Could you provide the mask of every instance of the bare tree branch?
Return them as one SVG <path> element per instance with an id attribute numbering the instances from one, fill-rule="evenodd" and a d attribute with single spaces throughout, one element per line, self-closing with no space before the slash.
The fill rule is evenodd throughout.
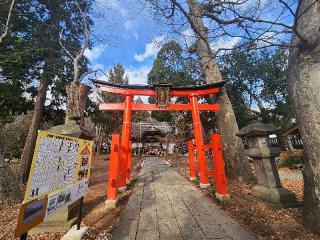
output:
<path id="1" fill-rule="evenodd" d="M 79 62 L 83 56 L 86 49 L 88 48 L 90 39 L 90 35 L 87 18 L 85 13 L 86 9 L 84 12 L 81 8 L 77 0 L 75 2 L 78 9 L 80 13 L 84 29 L 84 41 L 79 52 L 74 56 L 66 47 L 62 42 L 63 38 L 63 28 L 61 31 L 59 37 L 59 42 L 61 46 L 68 55 L 69 55 L 73 62 L 74 70 L 74 74 L 73 83 L 79 83 L 80 81 L 80 75 Z"/>
<path id="2" fill-rule="evenodd" d="M 59 37 L 59 43 L 60 45 L 63 49 L 70 57 L 73 61 L 75 57 L 72 55 L 70 51 L 66 48 L 62 42 L 63 38 L 63 28 L 60 32 Z"/>
<path id="3" fill-rule="evenodd" d="M 102 74 L 108 77 L 108 76 L 103 70 L 99 68 L 100 69 L 90 69 L 86 72 L 83 74 L 82 75 L 79 81 L 81 82 L 84 78 L 91 74 L 94 74 L 95 76 L 95 78 L 98 72 L 102 72 Z"/>
<path id="4" fill-rule="evenodd" d="M 84 42 L 80 51 L 76 56 L 75 59 L 79 61 L 79 59 L 81 59 L 83 55 L 85 50 L 88 48 L 89 44 L 89 39 L 90 35 L 89 32 L 88 25 L 85 13 L 84 13 L 79 5 L 78 1 L 76 1 L 76 4 L 80 13 L 81 13 L 82 20 L 84 27 Z"/>
<path id="5" fill-rule="evenodd" d="M 209 49 L 214 39 L 220 39 L 226 36 L 240 38 L 248 43 L 239 45 L 244 46 L 255 43 L 271 46 L 282 46 L 286 47 L 290 44 L 284 43 L 282 36 L 287 36 L 293 32 L 297 32 L 298 36 L 303 39 L 296 29 L 292 18 L 292 25 L 288 19 L 286 13 L 290 12 L 290 14 L 294 19 L 292 5 L 284 0 L 278 0 L 282 6 L 276 13 L 273 19 L 265 18 L 264 12 L 270 5 L 262 5 L 262 1 L 258 0 L 256 2 L 247 0 L 221 1 L 214 0 L 204 1 L 195 1 L 194 3 L 200 7 L 200 12 L 196 13 L 190 12 L 184 4 L 189 1 L 170 0 L 159 2 L 161 1 L 146 0 L 152 4 L 155 2 L 154 8 L 164 14 L 160 9 L 167 9 L 170 3 L 179 10 L 180 14 L 184 15 L 197 36 L 206 43 Z M 202 29 L 199 29 L 194 26 L 195 21 L 191 21 L 197 18 L 206 18 L 206 31 L 210 33 L 208 39 L 204 39 Z M 176 22 L 175 16 L 170 15 L 172 22 L 169 24 L 175 29 L 174 32 L 178 33 L 177 27 L 180 22 Z M 254 3 L 249 9 L 247 4 L 251 4 Z M 231 49 L 233 48 L 227 47 L 225 49 Z M 266 36 L 272 36 L 267 39 Z"/>
<path id="6" fill-rule="evenodd" d="M 209 50 L 210 49 L 211 49 L 208 41 L 203 35 L 201 32 L 201 30 L 195 25 L 193 20 L 192 17 L 201 17 L 199 16 L 192 16 L 191 13 L 187 12 L 182 6 L 182 5 L 175 0 L 171 0 L 175 6 L 177 6 L 190 23 L 191 27 L 196 34 L 197 36 L 198 34 L 199 38 L 205 42 Z"/>
<path id="7" fill-rule="evenodd" d="M 8 14 L 6 23 L 5 25 L 3 34 L 0 37 L 0 43 L 2 43 L 3 39 L 7 36 L 9 29 L 10 22 L 12 15 L 13 10 L 15 2 L 15 0 L 12 0 L 11 3 Z"/>
<path id="8" fill-rule="evenodd" d="M 283 0 L 279 0 L 279 2 L 283 4 L 286 8 L 287 9 L 288 9 L 292 16 L 295 16 L 295 14 L 291 7 L 284 1 Z"/>

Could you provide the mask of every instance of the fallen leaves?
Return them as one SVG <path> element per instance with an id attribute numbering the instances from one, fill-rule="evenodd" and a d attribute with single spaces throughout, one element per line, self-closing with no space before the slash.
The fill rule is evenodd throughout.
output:
<path id="1" fill-rule="evenodd" d="M 110 232 L 118 223 L 118 219 L 122 210 L 126 204 L 133 188 L 133 183 L 129 187 L 129 191 L 127 191 L 122 195 L 117 208 L 110 212 L 105 211 L 106 190 L 108 171 L 108 159 L 106 155 L 100 155 L 93 159 L 88 192 L 85 197 L 84 204 L 84 215 L 82 224 L 91 227 L 84 237 L 84 239 L 92 240 L 108 240 L 112 238 Z M 16 226 L 17 218 L 19 211 L 20 203 L 14 203 L 10 205 L 0 206 L 0 224 L 1 228 L 0 235 L 0 240 L 9 240 L 14 239 L 14 233 Z M 66 233 L 62 232 L 60 233 L 40 233 L 28 236 L 28 240 L 54 240 L 59 239 Z M 137 169 L 138 171 L 140 161 L 134 158 L 133 161 L 134 170 L 133 175 L 137 174 Z"/>
<path id="2" fill-rule="evenodd" d="M 252 186 L 244 183 L 240 183 L 232 180 L 228 180 L 228 187 L 231 198 L 229 202 L 220 202 L 216 200 L 213 187 L 202 191 L 206 195 L 223 209 L 234 219 L 251 232 L 259 239 L 303 240 L 320 240 L 320 236 L 315 235 L 303 226 L 302 221 L 302 208 L 272 209 L 260 202 L 255 202 L 246 198 L 247 193 L 249 193 Z M 303 180 L 292 180 L 286 179 L 281 181 L 284 188 L 286 188 L 295 193 L 299 201 L 303 200 Z M 171 160 L 172 166 L 184 177 L 189 180 L 188 176 L 189 172 L 188 165 L 188 157 L 177 156 Z M 291 172 L 294 170 L 286 169 L 281 169 L 281 171 L 287 172 Z M 212 186 L 214 186 L 214 180 L 210 180 Z M 198 183 L 193 183 L 197 186 L 198 186 Z"/>

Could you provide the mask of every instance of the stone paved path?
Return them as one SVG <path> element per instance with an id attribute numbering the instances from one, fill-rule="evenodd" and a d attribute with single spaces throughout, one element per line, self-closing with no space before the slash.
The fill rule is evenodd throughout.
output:
<path id="1" fill-rule="evenodd" d="M 294 172 L 284 172 L 280 170 L 279 171 L 279 176 L 281 180 L 286 179 L 296 181 L 303 180 L 303 175 L 301 170 L 298 170 Z"/>
<path id="2" fill-rule="evenodd" d="M 120 222 L 118 227 L 112 234 L 114 240 L 152 240 L 156 239 L 173 240 L 185 240 L 220 239 L 249 240 L 254 238 L 251 234 L 246 231 L 236 222 L 226 215 L 226 213 L 208 199 L 198 190 L 175 171 L 168 166 L 158 157 L 147 157 L 140 172 L 140 176 L 135 185 L 133 192 L 125 209 L 120 216 Z"/>

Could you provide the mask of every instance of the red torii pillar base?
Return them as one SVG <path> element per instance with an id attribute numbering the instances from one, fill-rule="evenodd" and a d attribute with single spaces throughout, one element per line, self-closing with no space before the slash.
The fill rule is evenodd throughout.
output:
<path id="1" fill-rule="evenodd" d="M 189 157 L 189 178 L 191 181 L 195 181 L 197 178 L 197 170 L 195 162 L 194 146 L 192 140 L 190 140 L 189 142 L 188 140 Z"/>
<path id="2" fill-rule="evenodd" d="M 119 166 L 120 168 L 119 159 L 119 153 L 121 148 L 120 143 L 120 136 L 117 134 L 113 134 L 112 137 L 112 142 L 110 155 L 109 170 L 107 188 L 107 199 L 105 203 L 106 207 L 109 208 L 115 208 L 117 204 L 118 198 L 118 189 L 117 189 L 119 174 Z"/>
<path id="3" fill-rule="evenodd" d="M 227 185 L 227 181 L 225 171 L 224 161 L 223 157 L 221 139 L 221 135 L 219 134 L 214 133 L 209 137 L 211 138 L 212 150 L 213 165 L 214 169 L 215 185 L 216 185 L 215 194 L 216 198 L 220 201 L 226 201 L 230 200 L 230 195 L 228 194 Z"/>

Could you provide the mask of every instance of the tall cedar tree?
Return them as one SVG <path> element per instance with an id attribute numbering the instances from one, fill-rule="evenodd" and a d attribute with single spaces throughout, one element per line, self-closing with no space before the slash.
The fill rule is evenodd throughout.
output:
<path id="1" fill-rule="evenodd" d="M 113 133 L 121 133 L 122 115 L 124 114 L 120 111 L 102 111 L 96 110 L 93 117 L 93 120 L 96 126 L 97 135 L 97 139 L 96 141 L 98 152 L 100 152 L 100 148 L 102 143 L 107 141 Z M 118 63 L 113 66 L 110 70 L 108 74 L 108 82 L 114 84 L 128 84 L 128 78 L 125 74 L 125 70 L 123 66 Z M 119 95 L 103 92 L 99 92 L 100 103 L 119 103 L 124 101 L 123 97 Z"/>
<path id="2" fill-rule="evenodd" d="M 27 36 L 29 45 L 37 49 L 36 63 L 38 67 L 37 75 L 33 79 L 33 84 L 38 83 L 38 89 L 32 118 L 26 142 L 21 158 L 21 166 L 20 171 L 22 179 L 25 183 L 28 177 L 34 148 L 37 134 L 39 128 L 46 99 L 46 93 L 50 85 L 52 92 L 66 90 L 63 86 L 71 80 L 72 63 L 67 58 L 59 42 L 59 35 L 62 26 L 68 29 L 68 33 L 69 47 L 79 49 L 81 45 L 83 34 L 81 27 L 82 19 L 78 10 L 76 12 L 75 1 L 68 1 L 64 0 L 54 1 L 45 0 L 31 1 L 24 1 L 17 2 L 16 17 L 26 25 L 19 31 L 12 33 L 15 35 Z M 89 0 L 81 0 L 80 4 L 90 7 L 93 1 Z M 85 68 L 87 62 L 82 62 L 82 66 Z"/>

